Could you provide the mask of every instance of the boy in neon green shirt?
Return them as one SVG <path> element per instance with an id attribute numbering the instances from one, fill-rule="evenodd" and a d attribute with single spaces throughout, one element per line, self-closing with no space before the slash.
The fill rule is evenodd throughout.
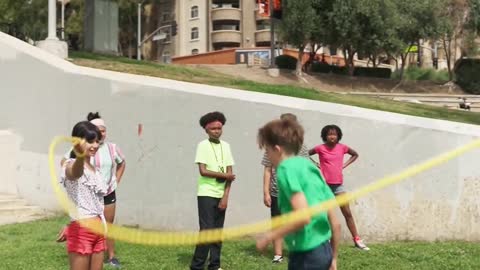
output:
<path id="1" fill-rule="evenodd" d="M 205 130 L 209 138 L 199 143 L 197 147 L 195 162 L 199 167 L 200 176 L 198 182 L 198 191 L 197 195 L 199 219 L 200 231 L 210 229 L 223 228 L 225 216 L 231 184 L 235 180 L 235 176 L 232 172 L 232 168 L 234 161 L 231 152 L 230 146 L 227 142 L 219 140 L 222 134 L 222 128 L 226 121 L 225 116 L 219 112 L 212 112 L 203 116 L 200 120 L 200 124 Z M 221 270 L 220 263 L 222 242 L 205 245 L 197 245 L 195 251 L 190 267 L 191 270 L 198 270 L 203 269 L 207 258 L 210 252 L 210 261 L 208 267 L 209 270 Z"/>
<path id="2" fill-rule="evenodd" d="M 269 159 L 276 168 L 279 191 L 278 202 L 281 213 L 285 214 L 306 209 L 335 198 L 333 194 L 325 182 L 318 168 L 310 161 L 304 158 L 296 156 L 303 145 L 304 130 L 297 122 L 286 120 L 275 120 L 268 123 L 259 130 L 258 138 L 260 147 L 264 148 Z M 331 270 L 336 269 L 336 264 L 340 231 L 340 226 L 332 209 L 327 212 L 307 217 L 274 230 L 261 239 L 257 241 L 257 249 L 262 250 L 273 240 L 284 237 L 289 251 L 289 270 Z"/>

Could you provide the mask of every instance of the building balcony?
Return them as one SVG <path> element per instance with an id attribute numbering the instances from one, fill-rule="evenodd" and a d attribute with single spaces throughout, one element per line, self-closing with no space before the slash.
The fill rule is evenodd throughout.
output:
<path id="1" fill-rule="evenodd" d="M 212 21 L 223 21 L 227 20 L 232 21 L 241 21 L 242 15 L 242 13 L 240 9 L 234 8 L 215 8 L 217 9 L 212 9 L 211 14 Z"/>
<path id="2" fill-rule="evenodd" d="M 256 21 L 269 20 L 270 20 L 270 17 L 266 16 L 263 16 L 258 13 L 258 11 L 255 11 Z"/>
<path id="3" fill-rule="evenodd" d="M 212 9 L 223 8 L 240 8 L 240 0 L 212 0 L 211 5 Z"/>
<path id="4" fill-rule="evenodd" d="M 265 29 L 263 30 L 257 30 L 255 33 L 255 39 L 256 43 L 269 43 L 271 40 L 271 33 L 270 29 Z"/>
<path id="5" fill-rule="evenodd" d="M 240 31 L 234 30 L 218 30 L 212 32 L 211 37 L 212 43 L 218 43 L 237 44 L 239 46 L 242 40 L 242 36 Z"/>

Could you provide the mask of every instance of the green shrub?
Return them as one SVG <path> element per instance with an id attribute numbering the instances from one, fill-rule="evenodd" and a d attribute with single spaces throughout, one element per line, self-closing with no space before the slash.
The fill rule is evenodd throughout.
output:
<path id="1" fill-rule="evenodd" d="M 366 77 L 391 78 L 391 70 L 387 68 L 374 68 L 360 67 L 356 67 L 354 71 L 354 76 Z M 333 66 L 326 63 L 314 63 L 312 66 L 312 72 L 323 73 L 332 73 L 342 75 L 348 75 L 348 67 Z"/>
<path id="2" fill-rule="evenodd" d="M 297 63 L 297 59 L 294 57 L 287 55 L 281 55 L 277 57 L 276 56 L 275 62 L 276 66 L 281 69 L 286 69 L 295 70 L 296 68 Z"/>
<path id="3" fill-rule="evenodd" d="M 465 91 L 472 94 L 480 94 L 480 59 L 462 59 L 458 65 L 455 71 L 456 77 L 456 83 Z"/>
<path id="4" fill-rule="evenodd" d="M 439 83 L 444 83 L 449 81 L 449 75 L 447 70 L 438 70 L 431 68 L 420 68 L 416 66 L 410 66 L 404 70 L 404 75 L 402 79 L 412 81 L 431 81 Z M 392 73 L 391 78 L 394 79 L 400 79 L 400 70 L 396 70 L 396 71 Z"/>
<path id="5" fill-rule="evenodd" d="M 335 74 L 342 75 L 348 75 L 348 67 L 344 66 L 345 67 L 335 66 L 331 66 L 331 72 Z"/>
<path id="6" fill-rule="evenodd" d="M 443 70 L 439 70 L 435 73 L 433 81 L 442 83 L 447 82 L 450 80 L 448 70 L 444 69 Z"/>
<path id="7" fill-rule="evenodd" d="M 363 67 L 356 67 L 354 71 L 354 76 L 365 77 L 387 78 L 391 78 L 392 71 L 388 68 L 383 68 Z"/>
<path id="8" fill-rule="evenodd" d="M 311 70 L 312 72 L 323 73 L 329 73 L 333 70 L 331 70 L 331 66 L 329 64 L 320 62 L 316 62 L 318 63 L 313 63 L 312 68 L 311 66 Z"/>

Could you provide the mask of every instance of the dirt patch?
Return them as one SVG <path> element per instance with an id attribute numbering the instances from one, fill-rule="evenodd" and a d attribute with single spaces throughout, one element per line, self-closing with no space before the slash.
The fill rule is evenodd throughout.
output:
<path id="1" fill-rule="evenodd" d="M 234 77 L 270 84 L 275 84 L 292 85 L 316 89 L 320 91 L 339 92 L 375 92 L 398 93 L 432 93 L 455 94 L 465 94 L 462 90 L 457 87 L 449 85 L 444 85 L 428 81 L 407 81 L 398 86 L 398 81 L 389 79 L 357 77 L 353 77 L 331 74 L 312 74 L 314 75 L 305 74 L 303 79 L 299 79 L 289 70 L 281 70 L 279 78 L 273 78 L 268 75 L 266 69 L 255 67 L 248 67 L 244 65 L 194 65 L 196 66 L 208 69 Z"/>

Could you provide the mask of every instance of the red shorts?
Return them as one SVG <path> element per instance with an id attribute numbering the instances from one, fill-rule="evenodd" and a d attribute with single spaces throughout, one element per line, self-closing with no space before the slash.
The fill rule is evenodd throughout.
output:
<path id="1" fill-rule="evenodd" d="M 80 226 L 80 224 L 76 221 L 72 221 L 69 225 L 67 229 L 67 249 L 68 253 L 77 253 L 83 255 L 90 255 L 96 253 L 102 252 L 106 250 L 105 238 L 92 232 L 88 229 Z"/>

